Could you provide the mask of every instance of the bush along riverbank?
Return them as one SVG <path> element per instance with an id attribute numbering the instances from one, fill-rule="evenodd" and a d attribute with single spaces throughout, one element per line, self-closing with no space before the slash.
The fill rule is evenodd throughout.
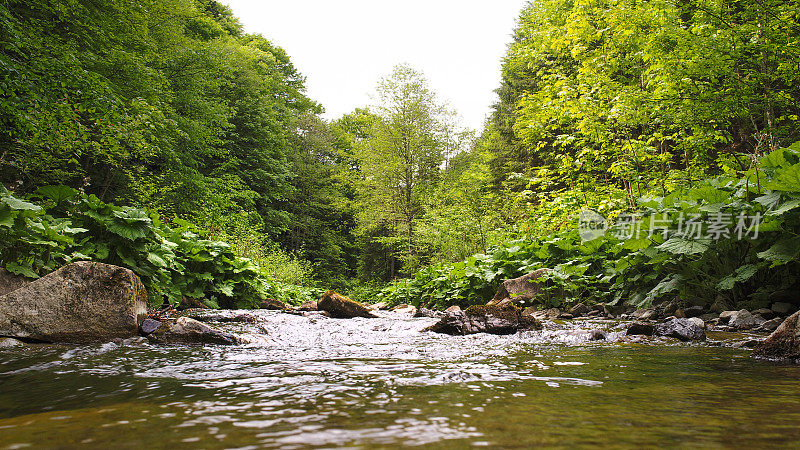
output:
<path id="1" fill-rule="evenodd" d="M 11 273 L 35 279 L 70 263 L 78 261 L 94 261 L 128 268 L 140 277 L 149 295 L 149 302 L 152 306 L 166 302 L 178 305 L 183 299 L 194 299 L 211 308 L 251 308 L 270 298 L 293 304 L 318 299 L 323 290 L 285 284 L 270 280 L 261 268 L 246 258 L 237 257 L 227 243 L 203 238 L 195 225 L 175 218 L 169 226 L 157 215 L 138 208 L 118 206 L 100 201 L 97 197 L 63 186 L 43 187 L 27 198 L 19 198 L 0 185 L 0 265 Z"/>
<path id="2" fill-rule="evenodd" d="M 607 219 L 585 211 L 571 229 L 546 236 L 526 236 L 456 263 L 435 265 L 421 270 L 412 278 L 395 282 L 379 293 L 378 299 L 392 305 L 408 303 L 418 307 L 442 309 L 455 305 L 462 307 L 486 303 L 501 282 L 543 268 L 553 269 L 540 279 L 542 293 L 535 301 L 543 306 L 567 309 L 580 302 L 590 305 L 602 303 L 611 308 L 638 309 L 665 302 L 675 302 L 682 308 L 696 306 L 712 311 L 768 308 L 777 303 L 797 304 L 800 235 L 800 143 L 774 151 L 758 160 L 745 172 L 690 182 L 691 187 L 672 191 L 662 196 L 642 197 L 631 211 L 620 211 Z"/>

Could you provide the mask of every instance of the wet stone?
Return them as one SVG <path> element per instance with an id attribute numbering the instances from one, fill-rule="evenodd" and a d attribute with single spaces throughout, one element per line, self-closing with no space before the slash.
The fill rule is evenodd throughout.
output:
<path id="1" fill-rule="evenodd" d="M 776 317 L 776 313 L 770 309 L 766 308 L 761 308 L 751 312 L 755 316 L 759 316 L 766 320 L 768 320 L 772 319 Z"/>
<path id="2" fill-rule="evenodd" d="M 649 320 L 657 318 L 657 311 L 653 308 L 648 308 L 646 309 L 642 309 L 635 311 L 632 315 L 632 317 L 638 320 Z"/>
<path id="3" fill-rule="evenodd" d="M 10 338 L 0 338 L 0 349 L 8 348 L 21 347 L 25 345 L 24 343 L 16 339 Z"/>
<path id="4" fill-rule="evenodd" d="M 358 317 L 369 318 L 373 318 L 377 317 L 366 307 L 360 303 L 354 301 L 331 290 L 326 292 L 318 302 L 317 306 L 320 310 L 328 312 L 333 318 L 353 318 Z"/>
<path id="5" fill-rule="evenodd" d="M 414 316 L 415 317 L 439 318 L 443 317 L 445 314 L 444 312 L 432 310 L 427 308 L 419 308 L 419 309 Z"/>
<path id="6" fill-rule="evenodd" d="M 583 316 L 589 313 L 592 309 L 583 303 L 578 303 L 570 309 L 569 314 L 570 314 L 574 317 L 576 317 Z"/>
<path id="7" fill-rule="evenodd" d="M 541 323 L 531 316 L 522 314 L 521 310 L 509 304 L 501 306 L 473 306 L 464 311 L 460 311 L 448 313 L 436 324 L 423 330 L 452 335 L 466 335 L 484 333 L 502 335 L 513 334 L 521 330 L 542 329 Z"/>
<path id="8" fill-rule="evenodd" d="M 764 332 L 768 332 L 770 333 L 776 330 L 780 325 L 783 321 L 783 318 L 777 317 L 764 322 L 761 326 L 756 329 L 756 331 Z"/>
<path id="9" fill-rule="evenodd" d="M 704 310 L 703 307 L 699 306 L 693 306 L 683 309 L 684 315 L 688 318 L 700 317 L 704 314 Z"/>
<path id="10" fill-rule="evenodd" d="M 146 336 L 152 333 L 158 329 L 162 324 L 162 322 L 153 319 L 147 318 L 149 319 L 144 320 L 140 327 L 141 333 Z"/>
<path id="11" fill-rule="evenodd" d="M 625 335 L 631 336 L 636 335 L 653 336 L 655 333 L 655 327 L 653 324 L 638 322 L 633 322 L 628 328 Z"/>
<path id="12" fill-rule="evenodd" d="M 604 330 L 594 329 L 590 331 L 590 339 L 591 341 L 595 341 L 606 340 L 607 338 L 607 334 Z"/>
<path id="13" fill-rule="evenodd" d="M 682 341 L 690 341 L 705 340 L 706 338 L 705 332 L 697 324 L 686 318 L 674 318 L 655 326 L 655 333 L 657 336 L 670 337 L 678 339 Z"/>
<path id="14" fill-rule="evenodd" d="M 775 302 L 770 309 L 778 315 L 785 316 L 791 313 L 796 308 L 792 304 L 783 302 Z"/>

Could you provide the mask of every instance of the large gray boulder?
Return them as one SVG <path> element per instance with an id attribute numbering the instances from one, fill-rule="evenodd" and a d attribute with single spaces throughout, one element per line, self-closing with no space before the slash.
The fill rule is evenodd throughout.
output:
<path id="1" fill-rule="evenodd" d="M 325 293 L 317 303 L 317 306 L 319 310 L 328 312 L 333 318 L 352 318 L 356 317 L 373 318 L 377 318 L 368 308 L 361 304 L 331 290 Z"/>
<path id="2" fill-rule="evenodd" d="M 751 356 L 776 360 L 784 360 L 794 362 L 800 362 L 800 310 L 789 317 L 769 336 L 755 347 Z"/>
<path id="3" fill-rule="evenodd" d="M 655 326 L 655 333 L 657 336 L 670 337 L 678 339 L 682 341 L 702 341 L 706 339 L 706 335 L 703 329 L 690 319 L 682 318 L 673 318 Z"/>
<path id="4" fill-rule="evenodd" d="M 79 262 L 71 264 L 0 297 L 0 336 L 4 336 L 48 342 L 79 343 L 106 342 L 116 338 L 127 338 L 137 336 L 140 323 L 147 317 L 146 306 L 147 294 L 141 280 L 131 271 L 121 267 L 91 262 Z"/>
<path id="5" fill-rule="evenodd" d="M 491 306 L 509 303 L 522 303 L 531 300 L 541 292 L 541 285 L 537 282 L 551 270 L 549 269 L 540 269 L 517 278 L 506 280 L 501 284 L 493 298 L 487 305 Z"/>
<path id="6" fill-rule="evenodd" d="M 30 280 L 24 277 L 13 274 L 0 267 L 0 297 L 14 291 L 30 283 Z"/>
<path id="7" fill-rule="evenodd" d="M 743 331 L 752 329 L 759 326 L 765 322 L 763 318 L 753 315 L 748 311 L 743 309 L 735 312 L 729 317 L 728 326 L 735 330 Z"/>

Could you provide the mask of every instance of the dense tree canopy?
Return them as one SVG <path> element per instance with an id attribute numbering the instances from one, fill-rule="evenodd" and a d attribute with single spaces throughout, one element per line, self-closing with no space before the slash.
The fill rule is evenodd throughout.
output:
<path id="1" fill-rule="evenodd" d="M 702 173 L 718 171 L 726 166 L 747 167 L 752 163 L 744 155 L 760 155 L 798 140 L 800 40 L 798 29 L 800 5 L 795 1 L 701 1 L 679 2 L 650 1 L 536 0 L 523 10 L 504 64 L 500 100 L 485 136 L 496 155 L 494 181 L 518 189 L 525 187 L 507 175 L 521 172 L 540 184 L 556 178 L 559 186 L 599 178 L 621 185 L 638 196 L 649 186 L 688 181 Z"/>
<path id="2" fill-rule="evenodd" d="M 285 52 L 260 35 L 247 34 L 229 8 L 215 1 L 0 0 L 0 191 L 0 229 L 7 237 L 0 265 L 33 277 L 74 259 L 94 259 L 135 267 L 153 288 L 175 301 L 183 286 L 214 303 L 234 306 L 241 295 L 251 304 L 276 291 L 270 279 L 374 294 L 373 285 L 412 275 L 415 281 L 392 285 L 391 296 L 397 301 L 403 292 L 432 296 L 435 304 L 478 302 L 501 279 L 545 264 L 556 267 L 553 292 L 599 299 L 613 291 L 643 304 L 675 291 L 711 296 L 715 289 L 731 300 L 748 299 L 754 304 L 792 288 L 770 264 L 789 274 L 797 268 L 796 243 L 778 233 L 795 231 L 797 147 L 790 144 L 800 139 L 800 4 L 795 0 L 691 0 L 533 0 L 522 11 L 503 64 L 498 104 L 478 137 L 458 126 L 457 114 L 437 98 L 420 71 L 402 64 L 378 83 L 376 102 L 331 121 L 321 118 L 322 107 L 306 96 L 303 78 Z M 744 208 L 748 213 L 771 214 L 771 235 L 755 244 L 641 240 L 586 245 L 572 232 L 580 210 L 589 207 L 609 217 L 642 210 L 675 213 Z M 194 248 L 212 248 L 220 282 L 209 272 L 187 274 L 184 270 Z M 128 230 L 147 223 L 153 228 L 142 236 Z M 241 275 L 244 268 L 259 277 L 257 283 Z M 618 280 L 635 277 L 637 287 Z"/>

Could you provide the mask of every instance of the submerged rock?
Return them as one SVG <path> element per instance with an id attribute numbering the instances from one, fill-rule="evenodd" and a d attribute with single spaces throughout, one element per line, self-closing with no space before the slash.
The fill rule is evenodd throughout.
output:
<path id="1" fill-rule="evenodd" d="M 0 335 L 49 342 L 79 343 L 108 342 L 115 338 L 125 338 L 138 336 L 140 322 L 146 318 L 147 293 L 139 278 L 131 271 L 121 267 L 91 262 L 77 262 L 65 266 L 54 272 L 0 297 Z"/>
<path id="2" fill-rule="evenodd" d="M 234 345 L 240 342 L 234 335 L 220 331 L 194 319 L 187 317 L 180 317 L 173 323 L 163 323 L 154 331 L 146 336 L 151 342 L 159 344 L 211 344 Z"/>
<path id="3" fill-rule="evenodd" d="M 200 311 L 185 313 L 183 315 L 184 317 L 188 317 L 201 322 L 239 323 L 255 323 L 257 320 L 255 316 L 249 313 L 245 313 L 238 311 L 222 310 L 212 312 Z"/>
<path id="4" fill-rule="evenodd" d="M 353 318 L 357 317 L 372 318 L 378 317 L 363 305 L 331 290 L 326 292 L 318 302 L 318 310 L 326 311 L 334 318 Z"/>
<path id="5" fill-rule="evenodd" d="M 541 286 L 537 281 L 549 272 L 551 269 L 540 269 L 520 277 L 512 279 L 506 280 L 501 284 L 492 300 L 486 304 L 490 306 L 511 303 L 519 303 L 531 300 L 541 291 Z"/>
<path id="6" fill-rule="evenodd" d="M 757 357 L 778 360 L 785 360 L 797 363 L 800 362 L 800 311 L 789 317 L 769 336 L 754 349 L 752 356 Z"/>
<path id="7" fill-rule="evenodd" d="M 520 330 L 542 329 L 542 325 L 538 320 L 529 315 L 524 315 L 520 309 L 510 304 L 500 305 L 473 306 L 464 311 L 449 312 L 437 323 L 423 330 L 452 335 L 467 335 L 481 333 L 504 335 L 515 333 Z"/>
<path id="8" fill-rule="evenodd" d="M 590 335 L 589 340 L 593 341 L 606 340 L 607 338 L 607 334 L 605 331 L 598 329 L 593 329 L 590 331 Z"/>
<path id="9" fill-rule="evenodd" d="M 690 319 L 682 318 L 674 318 L 655 326 L 655 334 L 658 336 L 670 337 L 685 341 L 705 340 L 706 336 L 703 329 Z"/>

